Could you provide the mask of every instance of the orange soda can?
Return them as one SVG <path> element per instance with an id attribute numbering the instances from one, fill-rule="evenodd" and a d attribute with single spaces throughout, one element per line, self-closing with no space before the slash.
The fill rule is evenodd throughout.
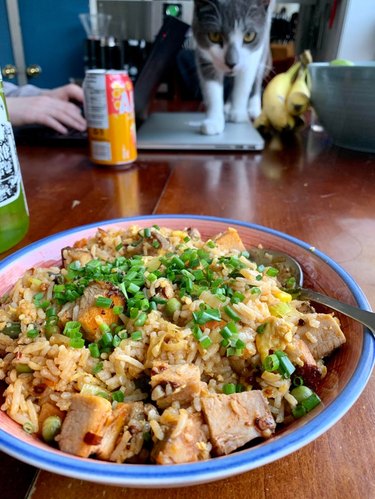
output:
<path id="1" fill-rule="evenodd" d="M 136 129 L 134 111 L 134 105 L 133 84 L 126 71 L 118 70 L 101 70 L 96 69 L 86 71 L 83 87 L 84 91 L 84 108 L 88 126 L 88 134 L 90 150 L 90 158 L 92 162 L 104 165 L 121 165 L 130 163 L 135 161 L 137 157 L 136 134 Z"/>

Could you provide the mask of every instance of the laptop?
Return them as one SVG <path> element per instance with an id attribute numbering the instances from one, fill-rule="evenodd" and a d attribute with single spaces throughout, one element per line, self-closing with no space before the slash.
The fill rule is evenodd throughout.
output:
<path id="1" fill-rule="evenodd" d="M 222 134 L 214 135 L 203 135 L 200 131 L 200 124 L 204 118 L 204 114 L 192 112 L 188 113 L 182 112 L 163 112 L 159 113 L 152 113 L 139 129 L 137 132 L 137 146 L 139 150 L 181 150 L 214 151 L 259 151 L 264 149 L 264 140 L 250 122 L 248 123 L 226 123 L 225 129 Z"/>

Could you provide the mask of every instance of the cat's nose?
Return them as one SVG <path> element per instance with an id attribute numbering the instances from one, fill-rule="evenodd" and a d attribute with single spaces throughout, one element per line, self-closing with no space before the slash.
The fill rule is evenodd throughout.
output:
<path id="1" fill-rule="evenodd" d="M 236 63 L 230 62 L 227 61 L 226 63 L 227 67 L 231 70 L 233 70 L 233 69 L 236 65 Z"/>
<path id="2" fill-rule="evenodd" d="M 227 67 L 231 70 L 233 70 L 235 66 L 239 63 L 239 54 L 237 48 L 233 45 L 229 45 L 225 57 L 225 63 Z"/>

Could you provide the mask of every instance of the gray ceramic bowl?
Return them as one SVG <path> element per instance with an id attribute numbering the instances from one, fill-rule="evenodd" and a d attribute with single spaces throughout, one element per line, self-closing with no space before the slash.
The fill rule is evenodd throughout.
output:
<path id="1" fill-rule="evenodd" d="M 332 66 L 328 63 L 313 63 L 308 66 L 311 82 L 311 95 L 312 105 L 321 123 L 336 145 L 361 151 L 375 152 L 375 62 L 367 62 L 365 63 L 356 63 L 352 66 Z"/>

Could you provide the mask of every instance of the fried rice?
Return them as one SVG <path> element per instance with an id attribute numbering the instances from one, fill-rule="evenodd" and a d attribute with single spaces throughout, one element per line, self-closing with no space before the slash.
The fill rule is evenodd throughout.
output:
<path id="1" fill-rule="evenodd" d="M 61 266 L 30 268 L 0 300 L 0 379 L 6 384 L 1 409 L 28 432 L 69 453 L 121 463 L 134 462 L 166 464 L 202 460 L 232 452 L 260 438 L 270 438 L 274 432 L 310 411 L 321 402 L 316 391 L 325 372 L 324 357 L 346 340 L 337 319 L 329 314 L 317 313 L 310 304 L 299 300 L 293 278 L 281 282 L 278 269 L 271 265 L 257 265 L 233 228 L 207 241 L 194 229 L 174 230 L 155 226 L 147 228 L 134 227 L 98 230 L 92 238 L 77 241 L 73 247 L 63 248 Z M 51 438 L 44 438 L 52 418 L 59 423 Z"/>

